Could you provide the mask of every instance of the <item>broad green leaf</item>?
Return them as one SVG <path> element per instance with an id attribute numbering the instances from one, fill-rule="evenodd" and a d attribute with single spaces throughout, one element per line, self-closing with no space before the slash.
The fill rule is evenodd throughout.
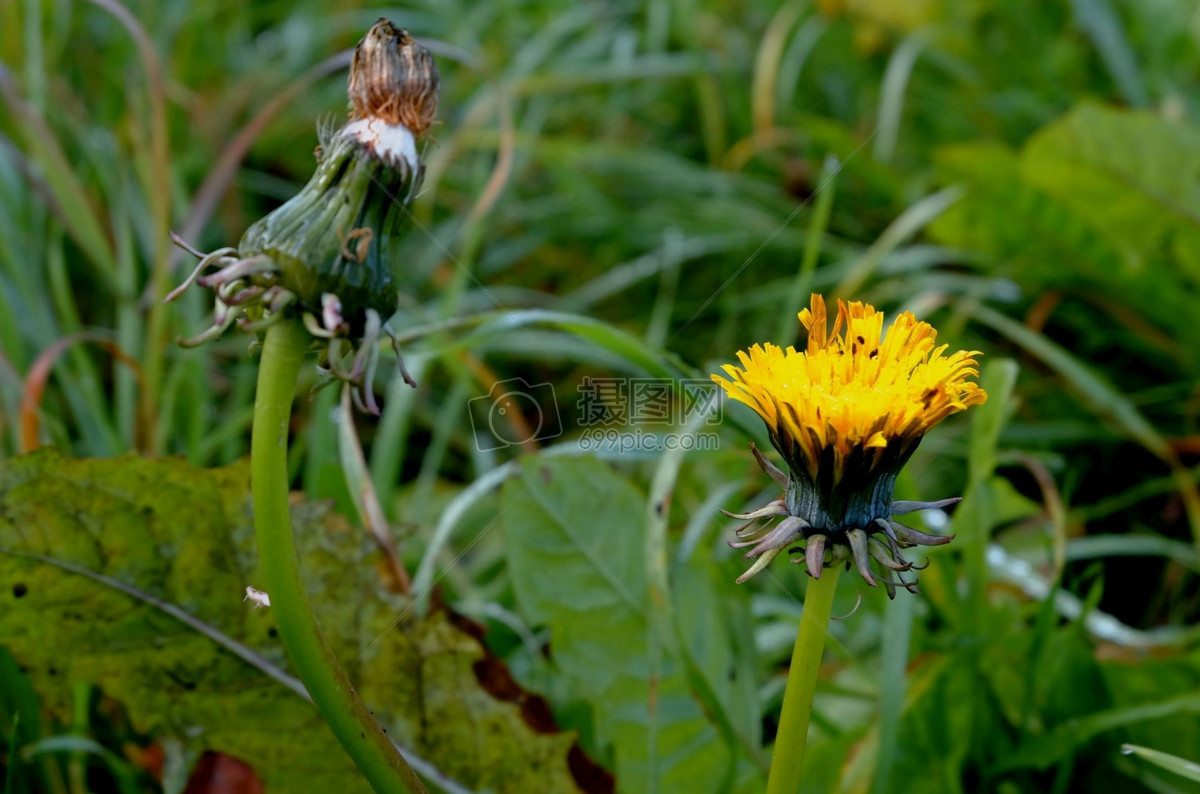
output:
<path id="1" fill-rule="evenodd" d="M 254 609 L 243 601 L 246 586 L 258 585 L 245 464 L 205 471 L 172 459 L 70 460 L 46 449 L 5 463 L 0 472 L 0 641 L 30 673 L 46 707 L 61 720 L 69 716 L 71 683 L 87 680 L 124 704 L 137 731 L 181 740 L 189 749 L 222 751 L 249 762 L 272 792 L 365 791 L 367 787 L 292 679 L 268 609 Z M 353 530 L 325 504 L 297 502 L 293 509 L 303 569 L 326 635 L 365 699 L 398 742 L 464 786 L 495 791 L 576 791 L 566 759 L 575 739 L 527 721 L 521 704 L 532 702 L 477 640 L 441 609 L 421 619 L 408 612 L 409 603 L 382 590 L 374 566 L 377 559 L 361 531 Z"/>
<path id="2" fill-rule="evenodd" d="M 644 507 L 645 561 L 650 599 L 649 639 L 654 676 L 662 656 L 659 646 L 666 648 L 682 663 L 689 685 L 729 746 L 740 746 L 765 774 L 770 764 L 761 751 L 761 720 L 755 694 L 754 659 L 745 651 L 753 645 L 745 631 L 738 637 L 730 627 L 750 624 L 748 592 L 737 589 L 731 574 L 723 577 L 713 564 L 694 558 L 688 564 L 676 566 L 674 582 L 668 567 L 671 506 L 686 453 L 687 446 L 679 443 L 660 456 L 651 481 L 649 497 Z M 682 430 L 690 437 L 699 432 L 710 413 L 707 409 L 693 416 Z"/>
<path id="3" fill-rule="evenodd" d="M 1071 4 L 1077 24 L 1092 42 L 1114 82 L 1127 101 L 1138 106 L 1145 106 L 1148 101 L 1145 85 L 1133 50 L 1125 34 L 1120 17 L 1108 0 L 1072 0 Z"/>
<path id="4" fill-rule="evenodd" d="M 733 756 L 691 692 L 681 662 L 660 646 L 659 677 L 653 678 L 648 639 L 650 612 L 643 530 L 645 498 L 632 484 L 596 459 L 531 457 L 522 461 L 520 476 L 504 485 L 503 510 L 508 560 L 518 604 L 529 621 L 550 627 L 553 660 L 572 683 L 594 706 L 597 740 L 615 754 L 618 787 L 627 792 L 723 792 L 733 769 Z"/>
<path id="5" fill-rule="evenodd" d="M 762 718 L 755 669 L 757 658 L 752 632 L 754 624 L 749 602 L 749 594 L 745 589 L 735 590 L 736 568 L 713 563 L 705 557 L 693 557 L 688 563 L 675 567 L 672 588 L 676 628 L 680 636 L 682 659 L 689 675 L 689 683 L 716 723 L 727 743 L 737 745 L 748 769 L 742 773 L 746 776 L 758 775 L 753 787 L 763 787 L 769 760 L 761 749 Z"/>
<path id="6" fill-rule="evenodd" d="M 912 711 L 926 708 L 932 692 L 944 686 L 944 680 L 955 660 L 950 655 L 929 655 L 913 661 L 909 669 L 904 690 L 898 693 L 897 732 L 902 738 L 892 763 L 897 768 L 901 760 L 910 766 L 900 774 L 890 773 L 887 791 L 938 791 L 938 787 L 931 782 L 932 773 L 928 755 L 923 755 L 924 746 L 916 746 L 917 738 L 910 726 Z M 804 792 L 836 791 L 859 794 L 880 790 L 879 771 L 882 765 L 883 734 L 887 729 L 880 716 L 860 736 L 849 734 L 855 741 L 832 759 L 816 757 L 806 761 L 806 775 L 823 772 L 828 778 L 822 781 L 805 780 Z M 966 714 L 960 703 L 952 715 L 942 710 L 939 726 L 953 723 Z M 836 748 L 847 740 L 847 734 L 833 738 L 831 744 Z M 837 769 L 833 769 L 833 760 L 848 759 Z M 943 744 L 939 758 L 950 755 Z M 888 686 L 888 681 L 882 680 L 879 686 Z M 899 598 L 889 603 L 900 603 Z"/>
<path id="7" fill-rule="evenodd" d="M 1060 282 L 1081 276 L 1138 286 L 1132 276 L 1147 280 L 1182 280 L 1195 286 L 1200 274 L 1200 171 L 1180 164 L 1193 163 L 1200 152 L 1200 129 L 1147 112 L 1124 111 L 1086 102 L 1036 133 L 1019 153 L 992 143 L 957 144 L 939 149 L 935 156 L 944 180 L 968 184 L 968 199 L 932 224 L 933 236 L 951 244 L 970 246 L 1015 258 L 1036 274 Z M 1141 284 L 1138 295 L 1157 294 L 1166 284 Z"/>
<path id="8" fill-rule="evenodd" d="M 941 146 L 933 156 L 943 183 L 966 185 L 967 195 L 930 225 L 931 236 L 940 243 L 976 250 L 993 258 L 990 273 L 1013 277 L 1030 296 L 1052 287 L 1082 291 L 1089 303 L 1103 310 L 1094 320 L 1108 325 L 1115 321 L 1132 332 L 1122 335 L 1128 347 L 1158 356 L 1166 354 L 1195 365 L 1200 344 L 1200 328 L 1192 321 L 1193 295 L 1200 278 L 1200 235 L 1195 168 L 1180 167 L 1200 157 L 1200 130 L 1150 115 L 1084 105 L 1043 129 L 1019 152 L 989 141 Z"/>
<path id="9" fill-rule="evenodd" d="M 944 146 L 934 152 L 934 161 L 943 182 L 963 184 L 968 188 L 964 198 L 949 208 L 928 226 L 931 236 L 938 242 L 994 255 L 1024 281 L 1030 277 L 1056 283 L 1072 279 L 1098 278 L 1106 271 L 1113 271 L 1120 262 L 1118 254 L 1066 208 L 1022 179 L 1020 153 L 993 142 L 972 142 Z"/>
<path id="10" fill-rule="evenodd" d="M 1019 161 L 1023 181 L 1053 197 L 1119 251 L 1128 270 L 1141 271 L 1169 255 L 1189 273 L 1194 283 L 1200 276 L 1197 241 L 1200 236 L 1200 171 L 1190 165 L 1200 154 L 1200 131 L 1183 121 L 1171 121 L 1153 113 L 1120 110 L 1086 102 L 1038 133 L 1026 145 Z"/>

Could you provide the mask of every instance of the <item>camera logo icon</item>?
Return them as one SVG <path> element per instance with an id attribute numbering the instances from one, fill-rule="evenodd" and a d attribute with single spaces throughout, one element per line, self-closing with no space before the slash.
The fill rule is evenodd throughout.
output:
<path id="1" fill-rule="evenodd" d="M 488 394 L 468 400 L 468 405 L 477 448 L 482 452 L 526 443 L 533 440 L 548 440 L 562 435 L 563 427 L 553 386 L 549 383 L 530 384 L 521 377 L 495 382 Z"/>

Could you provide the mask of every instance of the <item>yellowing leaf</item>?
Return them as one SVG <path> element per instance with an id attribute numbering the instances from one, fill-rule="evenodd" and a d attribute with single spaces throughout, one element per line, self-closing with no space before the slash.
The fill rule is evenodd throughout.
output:
<path id="1" fill-rule="evenodd" d="M 45 450 L 7 462 L 0 470 L 0 641 L 30 673 L 46 707 L 60 719 L 69 720 L 72 681 L 90 681 L 124 704 L 136 729 L 154 736 L 175 736 L 193 750 L 214 750 L 246 760 L 272 792 L 348 792 L 369 790 L 310 704 L 289 687 L 290 671 L 269 610 L 243 601 L 247 587 L 262 587 L 256 567 L 245 464 L 205 471 L 174 459 L 71 460 Z M 368 541 L 324 505 L 297 501 L 292 508 L 303 569 L 326 636 L 364 697 L 396 739 L 465 787 L 502 792 L 578 792 L 567 759 L 575 738 L 524 716 L 521 705 L 539 701 L 507 679 L 503 693 L 494 684 L 508 672 L 443 609 L 420 619 L 407 611 L 408 602 L 384 591 L 378 582 Z"/>

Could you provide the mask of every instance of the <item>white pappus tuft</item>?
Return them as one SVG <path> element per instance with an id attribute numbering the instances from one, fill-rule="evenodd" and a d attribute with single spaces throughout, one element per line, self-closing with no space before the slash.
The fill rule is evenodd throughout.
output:
<path id="1" fill-rule="evenodd" d="M 349 123 L 342 131 L 343 135 L 367 147 L 381 160 L 394 168 L 399 168 L 402 164 L 410 175 L 418 170 L 419 164 L 414 135 L 410 129 L 403 124 L 390 124 L 379 118 L 364 118 Z"/>

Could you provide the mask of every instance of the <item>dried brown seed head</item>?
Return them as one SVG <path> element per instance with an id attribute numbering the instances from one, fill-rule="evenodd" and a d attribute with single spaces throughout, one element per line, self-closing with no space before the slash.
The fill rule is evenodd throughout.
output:
<path id="1" fill-rule="evenodd" d="M 438 74 L 431 53 L 406 32 L 382 17 L 357 44 L 350 71 L 348 94 L 352 104 L 351 118 L 355 120 L 377 118 L 389 124 L 403 124 L 417 137 L 422 136 L 433 122 L 437 107 Z"/>

